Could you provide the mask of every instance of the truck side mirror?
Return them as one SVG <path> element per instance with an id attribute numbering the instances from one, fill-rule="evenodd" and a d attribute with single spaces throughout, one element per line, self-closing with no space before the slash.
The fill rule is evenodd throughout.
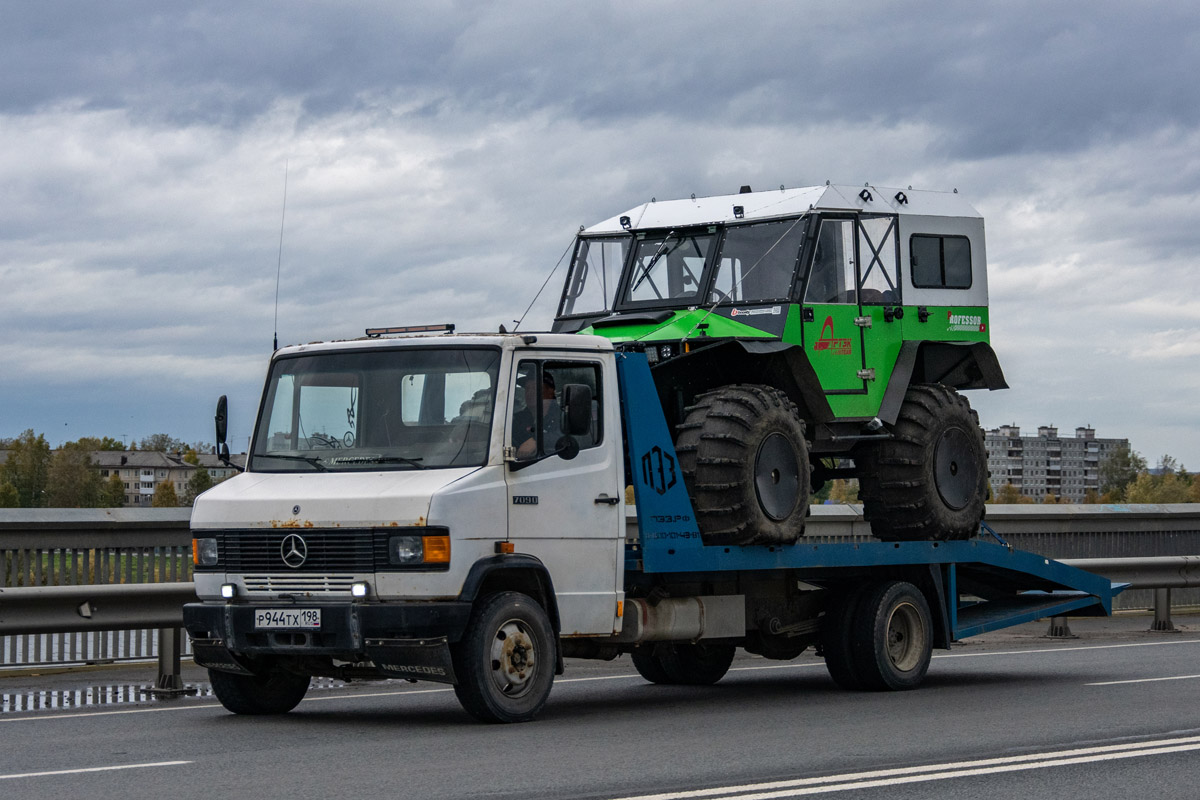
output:
<path id="1" fill-rule="evenodd" d="M 563 391 L 563 408 L 565 424 L 565 433 L 571 436 L 581 436 L 590 432 L 591 428 L 592 406 L 593 396 L 591 388 L 584 384 L 567 384 Z"/>
<path id="2" fill-rule="evenodd" d="M 218 448 L 226 443 L 227 435 L 227 396 L 221 395 L 217 403 L 215 415 L 215 427 L 216 441 Z"/>

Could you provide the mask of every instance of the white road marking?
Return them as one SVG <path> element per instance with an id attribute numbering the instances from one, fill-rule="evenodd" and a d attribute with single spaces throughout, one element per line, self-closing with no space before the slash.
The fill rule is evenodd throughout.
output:
<path id="1" fill-rule="evenodd" d="M 1200 750 L 1200 736 L 1091 747 L 1005 757 L 869 771 L 800 779 L 623 797 L 619 800 L 689 800 L 693 798 L 716 798 L 720 800 L 774 800 L 809 795 L 1011 772 L 1196 750 Z"/>
<path id="2" fill-rule="evenodd" d="M 1112 681 L 1086 683 L 1085 686 L 1105 686 L 1146 683 L 1168 681 L 1195 679 L 1200 679 L 1200 675 L 1185 675 L 1183 676 L 1174 676 L 1151 678 L 1135 679 Z"/>
<path id="3" fill-rule="evenodd" d="M 110 766 L 34 772 L 9 774 L 0 774 L 0 780 L 78 774 L 103 772 L 123 770 L 161 767 L 182 765 L 194 763 L 191 761 L 168 761 L 148 763 L 119 765 Z"/>
<path id="4" fill-rule="evenodd" d="M 1046 654 L 1080 651 L 1165 646 L 1187 644 L 1200 644 L 1200 638 L 1191 640 L 1181 640 L 1103 645 L 1086 645 L 1067 647 L 1007 651 L 996 651 L 973 653 L 950 653 L 933 655 L 934 659 L 963 658 L 1011 655 Z"/>

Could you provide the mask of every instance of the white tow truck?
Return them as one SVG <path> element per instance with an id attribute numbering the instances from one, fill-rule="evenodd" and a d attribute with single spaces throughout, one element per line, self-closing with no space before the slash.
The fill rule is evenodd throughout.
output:
<path id="1" fill-rule="evenodd" d="M 652 683 L 708 684 L 721 680 L 739 646 L 772 659 L 791 659 L 815 645 L 840 686 L 874 690 L 915 688 L 927 673 L 932 647 L 947 647 L 958 638 L 1045 616 L 1108 614 L 1115 587 L 1102 578 L 980 538 L 958 541 L 709 545 L 701 536 L 646 355 L 640 345 L 579 334 L 454 334 L 451 327 L 433 334 L 386 328 L 361 339 L 281 348 L 272 357 L 245 471 L 197 498 L 192 517 L 197 602 L 184 607 L 196 662 L 208 668 L 216 695 L 228 710 L 243 714 L 285 713 L 302 701 L 313 675 L 351 680 L 397 678 L 450 683 L 465 710 L 482 721 L 530 721 L 545 704 L 566 657 L 610 658 L 629 653 L 637 670 Z M 626 486 L 636 494 L 636 526 L 627 526 Z M 218 438 L 225 453 L 224 397 L 218 407 Z"/>

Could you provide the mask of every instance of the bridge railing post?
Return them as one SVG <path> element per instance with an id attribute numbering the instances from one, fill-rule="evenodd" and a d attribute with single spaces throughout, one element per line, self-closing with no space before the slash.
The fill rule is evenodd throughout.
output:
<path id="1" fill-rule="evenodd" d="M 1155 588 L 1154 619 L 1150 631 L 1171 632 L 1176 631 L 1171 618 L 1171 588 L 1166 588 Z"/>

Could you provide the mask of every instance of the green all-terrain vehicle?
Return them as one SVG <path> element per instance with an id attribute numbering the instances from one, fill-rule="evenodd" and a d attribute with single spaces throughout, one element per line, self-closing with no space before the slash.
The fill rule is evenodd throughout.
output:
<path id="1" fill-rule="evenodd" d="M 1007 388 L 989 339 L 983 218 L 956 193 L 828 185 L 702 198 L 649 202 L 580 232 L 553 330 L 595 333 L 645 350 L 668 421 L 675 426 L 679 464 L 707 544 L 793 543 L 802 534 L 811 491 L 834 477 L 857 477 L 865 515 L 877 537 L 887 540 L 960 539 L 976 534 L 983 515 L 988 475 L 982 430 L 960 390 Z"/>

